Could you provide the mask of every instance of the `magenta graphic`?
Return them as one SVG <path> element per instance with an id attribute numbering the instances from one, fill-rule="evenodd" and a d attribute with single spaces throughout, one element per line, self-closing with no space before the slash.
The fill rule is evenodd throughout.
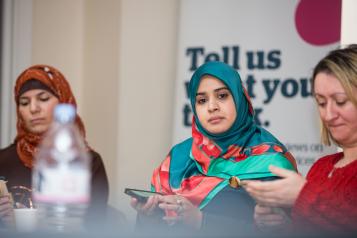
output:
<path id="1" fill-rule="evenodd" d="M 295 14 L 295 23 L 297 31 L 300 37 L 309 44 L 314 45 L 321 46 L 334 43 L 340 41 L 341 19 L 342 0 L 301 0 L 298 4 Z"/>

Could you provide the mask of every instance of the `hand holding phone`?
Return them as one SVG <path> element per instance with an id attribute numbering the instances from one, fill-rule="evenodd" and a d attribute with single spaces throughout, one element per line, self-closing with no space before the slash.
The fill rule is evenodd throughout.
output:
<path id="1" fill-rule="evenodd" d="M 145 190 L 136 189 L 126 188 L 125 189 L 124 193 L 125 193 L 130 196 L 135 198 L 141 203 L 146 203 L 148 198 L 153 195 L 162 195 L 161 193 Z"/>

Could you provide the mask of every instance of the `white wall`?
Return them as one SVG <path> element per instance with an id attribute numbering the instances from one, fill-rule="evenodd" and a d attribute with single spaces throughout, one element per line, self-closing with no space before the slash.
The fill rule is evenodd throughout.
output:
<path id="1" fill-rule="evenodd" d="M 83 51 L 85 43 L 84 38 L 84 0 L 63 0 L 59 1 L 55 0 L 33 0 L 33 17 L 32 40 L 32 64 L 48 64 L 52 65 L 61 71 L 66 77 L 70 84 L 78 102 L 79 110 L 80 114 L 84 109 L 82 106 L 83 102 L 82 96 L 83 90 Z"/>
<path id="2" fill-rule="evenodd" d="M 345 45 L 353 43 L 357 43 L 357 32 L 356 28 L 357 18 L 357 1 L 353 0 L 343 0 L 342 3 L 342 9 L 341 30 L 341 45 Z"/>
<path id="3" fill-rule="evenodd" d="M 102 156 L 105 161 L 106 170 L 110 180 L 110 203 L 116 205 L 118 202 L 115 195 L 118 189 L 117 178 L 118 156 L 117 152 L 118 140 L 117 128 L 118 128 L 118 103 L 119 64 L 119 24 L 120 2 L 115 0 L 106 0 L 106 4 L 99 0 L 87 0 L 85 6 L 84 46 L 83 59 L 83 89 L 82 94 L 83 116 L 87 129 L 87 138 L 90 143 Z"/>
<path id="4" fill-rule="evenodd" d="M 13 99 L 13 89 L 17 76 L 26 68 L 31 64 L 32 40 L 32 1 L 12 0 L 3 0 L 3 11 L 0 16 L 2 19 L 3 26 L 2 33 L 2 46 L 1 89 L 1 100 L 0 108 L 2 116 L 1 120 L 0 137 L 0 147 L 2 148 L 6 146 L 14 140 L 16 133 L 16 108 Z"/>
<path id="5" fill-rule="evenodd" d="M 149 1 L 131 0 L 123 0 L 121 6 L 120 15 L 119 66 L 119 83 L 118 88 L 119 102 L 118 109 L 119 113 L 118 142 L 118 158 L 119 162 L 117 166 L 119 190 L 117 194 L 118 200 L 123 201 L 121 208 L 133 218 L 132 209 L 126 206 L 129 202 L 128 197 L 123 194 L 124 187 L 144 188 L 149 189 L 152 171 L 167 154 L 171 145 L 172 112 L 175 74 L 177 15 L 178 3 L 174 0 L 153 0 Z"/>
<path id="6" fill-rule="evenodd" d="M 53 65 L 62 71 L 70 83 L 77 99 L 79 110 L 87 129 L 87 138 L 91 146 L 102 155 L 110 180 L 110 203 L 124 212 L 132 222 L 135 214 L 129 203 L 129 197 L 123 193 L 124 187 L 149 188 L 152 171 L 167 154 L 171 145 L 172 112 L 176 59 L 176 41 L 178 1 L 174 0 L 85 0 L 33 0 L 33 26 L 32 63 L 44 63 Z"/>

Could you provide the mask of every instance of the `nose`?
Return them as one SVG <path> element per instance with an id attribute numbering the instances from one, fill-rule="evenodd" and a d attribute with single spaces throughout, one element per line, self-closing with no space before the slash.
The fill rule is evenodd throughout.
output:
<path id="1" fill-rule="evenodd" d="M 213 112 L 217 110 L 219 110 L 219 106 L 217 100 L 211 99 L 213 100 L 209 100 L 208 105 L 208 110 L 209 112 Z"/>
<path id="2" fill-rule="evenodd" d="M 30 111 L 31 113 L 35 113 L 39 111 L 40 109 L 38 102 L 35 100 L 31 100 L 30 105 L 29 103 Z"/>
<path id="3" fill-rule="evenodd" d="M 337 114 L 336 107 L 333 102 L 328 102 L 326 105 L 325 114 L 324 116 L 326 121 L 330 121 L 335 119 L 336 117 L 337 119 Z"/>

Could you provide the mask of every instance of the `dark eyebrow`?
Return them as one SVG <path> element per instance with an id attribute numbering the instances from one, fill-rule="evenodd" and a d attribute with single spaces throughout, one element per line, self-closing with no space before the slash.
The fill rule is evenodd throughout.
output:
<path id="1" fill-rule="evenodd" d="M 214 89 L 214 92 L 217 92 L 223 90 L 230 90 L 226 87 L 222 87 L 220 88 Z M 200 95 L 204 95 L 207 93 L 202 92 L 198 92 L 197 94 L 196 92 L 196 96 Z"/>
<path id="2" fill-rule="evenodd" d="M 221 90 L 226 90 L 224 89 L 229 90 L 227 87 L 222 87 L 217 89 L 213 90 L 216 92 L 217 92 Z"/>
<path id="3" fill-rule="evenodd" d="M 42 91 L 36 94 L 35 96 L 41 96 L 47 93 L 49 93 L 50 95 L 50 93 L 44 90 L 45 91 Z M 27 96 L 23 96 L 23 95 L 19 97 L 19 101 L 21 99 L 28 99 L 28 97 Z"/>

